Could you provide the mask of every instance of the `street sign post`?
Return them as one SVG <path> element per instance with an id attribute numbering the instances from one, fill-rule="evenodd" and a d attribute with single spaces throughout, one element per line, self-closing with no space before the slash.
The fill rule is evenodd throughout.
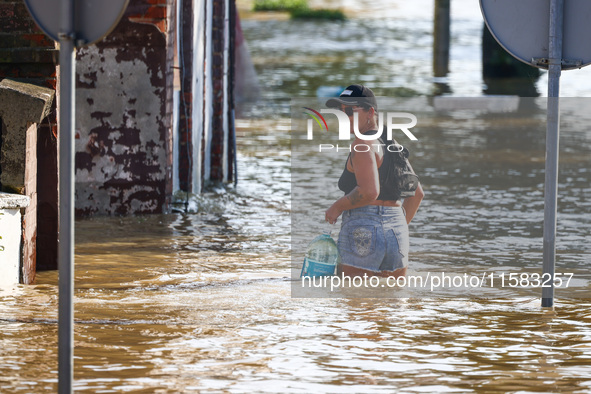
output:
<path id="1" fill-rule="evenodd" d="M 556 20 L 557 15 L 555 11 L 550 19 L 550 13 L 552 0 L 480 0 L 481 10 L 486 24 L 494 37 L 504 49 L 519 60 L 536 67 L 548 70 L 548 60 L 550 56 L 550 36 L 551 20 Z M 587 38 L 591 36 L 591 2 L 587 0 L 562 0 L 563 17 L 562 40 L 562 70 L 569 70 L 582 67 L 591 64 L 591 41 Z"/>
<path id="2" fill-rule="evenodd" d="M 72 4 L 72 23 L 71 31 L 74 35 L 76 47 L 93 44 L 106 36 L 114 29 L 121 18 L 127 7 L 129 0 L 69 0 Z M 62 6 L 63 0 L 25 0 L 26 5 L 37 25 L 51 38 L 56 41 L 60 41 L 60 35 L 63 31 L 63 13 Z"/>
<path id="3" fill-rule="evenodd" d="M 59 235 L 58 263 L 59 275 L 58 347 L 58 393 L 63 394 L 72 393 L 73 373 L 73 357 L 74 343 L 73 332 L 74 314 L 73 305 L 74 283 L 74 210 L 75 206 L 74 187 L 75 74 L 75 48 L 96 42 L 110 32 L 116 25 L 126 9 L 129 0 L 88 0 L 84 1 L 66 0 L 25 0 L 25 4 L 38 26 L 50 37 L 59 43 L 60 86 L 59 111 Z"/>
<path id="4" fill-rule="evenodd" d="M 561 70 L 579 68 L 591 64 L 591 25 L 588 21 L 591 16 L 591 0 L 480 0 L 481 9 L 487 26 L 500 45 L 517 59 L 536 67 L 549 70 L 548 83 L 547 122 L 546 145 L 545 180 L 544 228 L 543 237 L 543 275 L 551 277 L 551 286 L 542 288 L 542 307 L 552 307 L 554 298 L 554 281 L 556 245 L 557 188 L 560 119 L 559 96 Z"/>

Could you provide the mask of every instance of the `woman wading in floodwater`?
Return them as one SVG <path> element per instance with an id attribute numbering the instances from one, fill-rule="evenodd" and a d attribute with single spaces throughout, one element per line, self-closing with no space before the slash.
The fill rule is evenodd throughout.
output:
<path id="1" fill-rule="evenodd" d="M 421 185 L 419 183 L 413 196 L 404 198 L 403 204 L 399 192 L 387 186 L 385 176 L 388 166 L 394 165 L 392 160 L 385 161 L 384 147 L 377 142 L 365 141 L 357 137 L 351 145 L 351 152 L 347 159 L 345 168 L 338 182 L 339 189 L 346 193 L 325 212 L 325 220 L 332 224 L 336 223 L 339 216 L 343 215 L 342 224 L 338 239 L 338 247 L 341 259 L 340 269 L 342 274 L 349 276 L 402 276 L 406 274 L 409 250 L 409 237 L 408 226 L 418 209 L 424 195 Z M 352 134 L 354 125 L 354 118 L 357 117 L 358 130 L 361 134 L 370 135 L 377 134 L 377 101 L 372 91 L 362 85 L 351 85 L 344 90 L 339 97 L 328 100 L 326 106 L 340 109 L 349 116 Z M 359 144 L 358 150 L 354 149 Z"/>

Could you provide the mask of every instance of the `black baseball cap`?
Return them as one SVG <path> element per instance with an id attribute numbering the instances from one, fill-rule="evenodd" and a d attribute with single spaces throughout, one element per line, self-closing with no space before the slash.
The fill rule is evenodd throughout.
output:
<path id="1" fill-rule="evenodd" d="M 373 91 L 363 85 L 357 84 L 349 86 L 342 92 L 338 98 L 331 98 L 326 102 L 326 106 L 330 108 L 340 107 L 342 105 L 352 106 L 353 105 L 367 107 L 373 107 L 377 112 L 377 102 Z"/>

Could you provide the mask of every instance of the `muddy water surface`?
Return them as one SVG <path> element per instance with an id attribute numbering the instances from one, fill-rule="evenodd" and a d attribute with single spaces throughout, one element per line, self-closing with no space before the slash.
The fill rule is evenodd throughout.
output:
<path id="1" fill-rule="evenodd" d="M 539 296 L 507 288 L 464 297 L 454 293 L 445 297 L 422 292 L 401 298 L 292 298 L 292 243 L 292 214 L 303 213 L 298 187 L 292 188 L 292 178 L 306 184 L 308 171 L 322 161 L 312 154 L 308 161 L 292 161 L 290 138 L 290 100 L 293 95 L 315 96 L 318 87 L 342 85 L 351 80 L 368 82 L 381 95 L 430 95 L 442 87 L 430 76 L 430 13 L 431 1 L 379 3 L 346 6 L 360 15 L 340 25 L 251 19 L 242 23 L 263 91 L 262 101 L 244 110 L 244 118 L 238 122 L 239 187 L 219 188 L 198 199 L 190 199 L 190 213 L 121 218 L 97 218 L 76 221 L 75 392 L 170 392 L 487 392 L 589 392 L 591 388 L 591 302 L 564 290 L 558 291 L 555 311 L 541 310 Z M 483 120 L 470 112 L 432 118 L 412 153 L 427 196 L 411 228 L 411 273 L 482 270 L 537 271 L 541 264 L 544 144 L 541 113 L 525 121 L 516 119 Z M 57 272 L 40 272 L 36 285 L 6 290 L 0 294 L 0 393 L 54 393 L 57 385 Z M 561 162 L 558 253 L 559 269 L 579 272 L 579 287 L 589 288 L 584 272 L 590 267 L 591 193 L 590 138 L 584 102 L 564 102 Z M 454 11 L 452 70 L 443 87 L 458 95 L 482 95 L 478 46 L 482 24 L 468 8 Z M 334 184 L 327 182 L 322 198 L 314 200 L 312 208 L 321 213 L 329 200 L 339 195 Z M 564 84 L 569 96 L 590 94 L 584 82 Z M 320 228 L 318 216 L 303 216 L 314 235 Z M 327 173 L 336 175 L 343 162 L 336 156 Z M 543 78 L 533 82 L 543 95 Z"/>

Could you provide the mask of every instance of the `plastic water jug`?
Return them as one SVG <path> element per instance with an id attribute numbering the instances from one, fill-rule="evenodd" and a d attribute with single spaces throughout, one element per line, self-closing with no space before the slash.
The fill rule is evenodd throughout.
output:
<path id="1" fill-rule="evenodd" d="M 306 276 L 330 276 L 334 275 L 339 260 L 339 256 L 337 246 L 335 242 L 332 238 L 329 233 L 325 233 L 314 238 L 308 247 L 301 273 L 301 277 Z"/>

